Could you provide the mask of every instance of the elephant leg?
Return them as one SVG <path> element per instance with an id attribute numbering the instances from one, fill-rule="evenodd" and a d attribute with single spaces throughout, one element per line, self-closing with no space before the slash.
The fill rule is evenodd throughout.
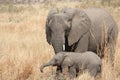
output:
<path id="1" fill-rule="evenodd" d="M 91 69 L 89 72 L 91 76 L 96 77 L 97 73 L 97 68 L 93 68 L 95 69 Z"/>
<path id="2" fill-rule="evenodd" d="M 69 75 L 70 79 L 71 79 L 75 78 L 77 73 L 76 74 L 76 69 L 73 65 L 72 67 L 69 67 Z"/>
<path id="3" fill-rule="evenodd" d="M 110 66 L 114 66 L 114 61 L 115 49 L 115 44 L 116 44 L 112 37 L 109 37 L 107 46 L 108 50 L 108 55 L 107 53 L 108 58 L 108 62 L 112 65 Z"/>
<path id="4" fill-rule="evenodd" d="M 88 50 L 89 38 L 89 32 L 88 32 L 82 36 L 79 41 L 77 45 L 77 49 L 76 47 L 75 52 L 84 52 Z"/>
<path id="5" fill-rule="evenodd" d="M 112 65 L 110 66 L 114 66 L 114 56 L 115 52 L 114 45 L 110 44 L 108 44 L 109 46 L 108 45 L 109 49 L 108 56 L 108 62 Z"/>
<path id="6" fill-rule="evenodd" d="M 108 37 L 108 42 L 107 47 L 109 48 L 108 57 L 108 61 L 110 62 L 111 66 L 114 66 L 114 61 L 115 49 L 116 42 L 115 37 L 114 31 L 112 31 Z"/>
<path id="7" fill-rule="evenodd" d="M 62 67 L 61 66 L 57 66 L 56 72 L 55 79 L 56 80 L 60 79 L 61 76 L 60 75 L 62 72 Z"/>
<path id="8" fill-rule="evenodd" d="M 81 70 L 78 65 L 76 68 L 76 77 L 80 74 L 78 73 L 82 71 Z"/>
<path id="9" fill-rule="evenodd" d="M 99 65 L 97 65 L 91 64 L 93 65 L 89 65 L 88 68 L 88 72 L 89 72 L 91 76 L 96 77 L 98 71 Z"/>

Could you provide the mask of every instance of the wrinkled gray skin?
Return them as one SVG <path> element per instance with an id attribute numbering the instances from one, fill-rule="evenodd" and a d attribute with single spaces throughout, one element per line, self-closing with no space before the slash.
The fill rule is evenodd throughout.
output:
<path id="1" fill-rule="evenodd" d="M 40 69 L 42 73 L 44 68 L 44 67 L 51 66 L 57 66 L 61 65 L 63 69 L 63 72 L 65 68 L 68 68 L 68 71 L 70 75 L 70 77 L 76 77 L 76 75 L 77 75 L 79 71 L 87 70 L 90 74 L 90 75 L 95 77 L 101 70 L 101 60 L 95 53 L 88 51 L 83 53 L 79 54 L 81 53 L 69 52 L 61 52 L 57 54 L 54 56 L 53 57 L 48 63 L 42 65 Z"/>
<path id="2" fill-rule="evenodd" d="M 104 55 L 103 53 L 104 51 L 104 47 L 107 46 L 109 47 L 110 51 L 109 56 L 108 54 L 111 63 L 114 59 L 114 47 L 116 43 L 116 41 L 118 34 L 118 28 L 114 20 L 110 14 L 106 11 L 102 9 L 96 8 L 91 8 L 83 10 L 76 9 L 70 8 L 64 8 L 62 11 L 58 12 L 58 10 L 54 8 L 55 9 L 50 10 L 50 11 L 47 18 L 46 25 L 46 38 L 48 43 L 53 46 L 55 53 L 62 52 L 60 51 L 73 52 L 79 52 L 92 51 L 96 53 L 101 57 L 105 56 Z M 59 66 L 57 69 L 57 73 L 62 72 L 62 68 Z"/>

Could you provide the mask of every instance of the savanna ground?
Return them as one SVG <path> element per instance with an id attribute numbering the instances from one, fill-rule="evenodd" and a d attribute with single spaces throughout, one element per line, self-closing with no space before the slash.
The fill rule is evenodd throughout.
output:
<path id="1" fill-rule="evenodd" d="M 48 12 L 54 6 L 60 8 L 58 9 L 62 9 L 64 7 L 74 7 L 82 9 L 85 8 L 94 6 L 103 8 L 109 11 L 114 18 L 120 28 L 120 7 L 114 7 L 102 6 L 99 4 L 94 4 L 94 5 L 91 3 L 86 5 L 85 3 L 71 2 L 73 3 L 68 2 L 70 3 L 59 3 L 45 4 L 41 4 L 27 5 L 29 4 L 23 5 L 19 4 L 15 5 L 10 4 L 0 5 L 0 80 L 53 80 L 53 77 L 55 73 L 55 68 L 50 67 L 44 69 L 44 73 L 41 73 L 39 69 L 39 68 L 42 63 L 46 63 L 54 54 L 53 48 L 46 42 L 45 29 L 45 23 Z M 114 60 L 115 65 L 114 69 L 111 69 L 107 63 L 103 60 L 103 69 L 101 78 L 98 80 L 120 80 L 120 44 L 119 39 L 120 41 L 120 34 L 118 37 L 117 47 L 116 45 L 115 62 Z M 77 78 L 77 80 L 95 80 L 89 76 L 89 75 L 85 73 Z"/>

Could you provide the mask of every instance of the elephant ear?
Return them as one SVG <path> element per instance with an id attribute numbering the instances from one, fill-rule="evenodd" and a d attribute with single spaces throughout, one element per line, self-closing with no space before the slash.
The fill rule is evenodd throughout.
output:
<path id="1" fill-rule="evenodd" d="M 46 21 L 46 38 L 48 43 L 51 44 L 51 33 L 49 24 L 52 22 L 51 19 L 53 15 L 58 13 L 58 9 L 57 8 L 53 8 L 53 10 L 52 8 L 48 14 Z"/>
<path id="2" fill-rule="evenodd" d="M 68 42 L 69 46 L 75 43 L 81 39 L 89 30 L 91 26 L 91 21 L 87 15 L 84 11 L 78 10 L 80 11 L 77 11 L 75 12 L 73 17 L 72 18 L 71 25 L 71 29 L 69 33 L 68 40 Z"/>

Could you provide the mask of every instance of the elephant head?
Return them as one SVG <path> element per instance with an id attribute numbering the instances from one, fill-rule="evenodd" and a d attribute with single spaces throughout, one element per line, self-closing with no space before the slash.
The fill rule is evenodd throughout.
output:
<path id="1" fill-rule="evenodd" d="M 66 44 L 69 46 L 73 45 L 75 43 L 81 39 L 84 35 L 87 31 L 88 32 L 91 25 L 91 22 L 87 15 L 86 16 L 85 12 L 77 9 L 68 8 L 63 10 L 62 11 L 62 12 L 55 14 L 54 13 L 49 16 L 50 17 L 48 23 L 47 21 L 46 30 L 46 37 L 49 44 L 53 44 L 52 45 L 54 49 L 56 54 L 57 53 L 60 52 L 64 50 L 63 46 L 65 45 L 65 47 L 67 47 Z"/>
<path id="2" fill-rule="evenodd" d="M 64 60 L 66 56 L 64 53 L 59 53 L 53 56 L 53 57 L 48 63 L 44 64 L 40 67 L 40 71 L 43 72 L 43 69 L 48 66 L 61 66 L 61 65 Z"/>

